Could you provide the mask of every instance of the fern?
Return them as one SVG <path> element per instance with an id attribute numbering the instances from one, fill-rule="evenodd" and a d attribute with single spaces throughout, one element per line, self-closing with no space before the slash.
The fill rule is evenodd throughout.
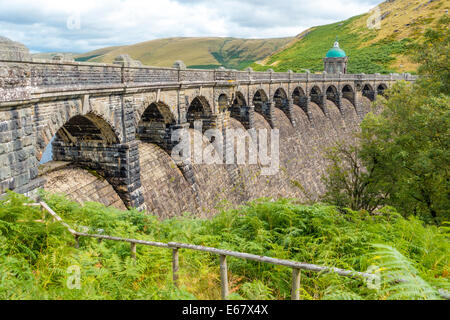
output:
<path id="1" fill-rule="evenodd" d="M 416 268 L 415 264 L 404 256 L 398 250 L 387 245 L 379 244 L 372 245 L 377 249 L 376 254 L 381 262 L 381 276 L 382 294 L 388 299 L 429 300 L 435 300 L 440 299 L 439 292 L 420 276 L 419 272 Z"/>

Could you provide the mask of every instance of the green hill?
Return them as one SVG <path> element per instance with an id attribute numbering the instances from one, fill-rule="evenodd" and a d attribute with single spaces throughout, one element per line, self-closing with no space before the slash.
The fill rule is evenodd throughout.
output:
<path id="1" fill-rule="evenodd" d="M 312 72 L 323 71 L 323 59 L 326 53 L 332 46 L 337 35 L 341 46 L 349 57 L 348 73 L 362 73 L 415 72 L 417 67 L 406 55 L 407 45 L 421 39 L 423 32 L 437 21 L 449 9 L 450 0 L 418 0 L 414 1 L 408 0 L 391 0 L 382 3 L 368 13 L 353 17 L 347 20 L 323 26 L 314 27 L 302 33 L 284 49 L 277 52 L 267 58 L 252 65 L 255 70 L 265 70 L 272 67 L 275 71 L 286 71 L 290 69 L 297 72 L 304 72 L 306 68 Z M 376 16 L 380 17 L 380 28 L 368 28 L 368 22 L 372 21 Z"/>
<path id="2" fill-rule="evenodd" d="M 159 39 L 136 44 L 128 46 L 124 46 L 105 48 L 79 55 L 75 57 L 77 61 L 103 62 L 110 63 L 114 61 L 115 57 L 122 54 L 129 54 L 132 58 L 140 61 L 145 65 L 165 67 L 171 67 L 176 60 L 181 60 L 189 67 L 194 68 L 217 68 L 221 66 L 234 69 L 242 69 L 250 65 L 255 61 L 263 59 L 292 41 L 292 38 L 267 39 L 245 39 L 204 37 L 206 38 L 175 38 Z"/>

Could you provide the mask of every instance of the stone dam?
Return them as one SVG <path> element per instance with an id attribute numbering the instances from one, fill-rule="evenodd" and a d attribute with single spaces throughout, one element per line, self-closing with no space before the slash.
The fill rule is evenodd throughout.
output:
<path id="1" fill-rule="evenodd" d="M 233 206 L 257 198 L 295 197 L 301 200 L 315 199 L 325 190 L 321 180 L 326 168 L 323 152 L 337 141 L 354 142 L 354 137 L 364 116 L 370 111 L 373 101 L 398 80 L 415 81 L 411 75 L 326 74 L 261 72 L 225 70 L 204 70 L 186 69 L 182 63 L 176 63 L 173 68 L 157 68 L 144 66 L 122 57 L 113 64 L 98 64 L 64 61 L 33 61 L 29 59 L 0 59 L 0 195 L 9 190 L 33 196 L 39 188 L 62 193 L 79 202 L 94 201 L 123 209 L 133 207 L 150 212 L 161 218 L 176 216 L 188 211 L 205 218 L 215 214 L 217 206 L 225 199 Z M 170 155 L 174 146 L 172 134 L 180 128 L 194 134 L 194 124 L 201 122 L 203 130 L 215 128 L 226 134 L 226 129 L 279 129 L 280 169 L 276 175 L 266 176 L 261 174 L 262 164 L 199 164 L 175 161 Z M 51 161 L 41 165 L 42 156 L 51 144 Z M 212 142 L 203 138 L 204 146 Z"/>

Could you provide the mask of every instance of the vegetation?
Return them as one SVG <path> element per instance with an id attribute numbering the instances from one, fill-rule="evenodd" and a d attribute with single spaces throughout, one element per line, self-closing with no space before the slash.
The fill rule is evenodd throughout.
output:
<path id="1" fill-rule="evenodd" d="M 43 198 L 69 224 L 80 231 L 101 233 L 116 236 L 167 242 L 172 241 L 190 243 L 361 271 L 366 271 L 372 264 L 382 277 L 381 287 L 371 289 L 363 281 L 345 278 L 332 274 L 317 274 L 303 271 L 301 296 L 305 299 L 344 299 L 439 298 L 435 287 L 448 288 L 449 258 L 448 228 L 425 225 L 415 217 L 406 219 L 390 208 L 385 208 L 376 216 L 350 210 L 340 211 L 334 207 L 322 205 L 304 206 L 289 200 L 281 200 L 277 202 L 257 201 L 236 210 L 224 210 L 212 220 L 205 220 L 187 216 L 162 221 L 135 211 L 122 211 L 87 202 L 83 207 L 62 197 L 48 194 Z M 171 251 L 166 249 L 137 246 L 137 263 L 131 261 L 129 244 L 81 238 L 80 249 L 74 249 L 74 239 L 61 225 L 48 219 L 45 223 L 34 221 L 41 218 L 40 209 L 24 206 L 25 197 L 10 193 L 8 198 L 0 203 L 0 299 L 219 299 L 220 295 L 218 257 L 198 252 L 182 250 L 180 255 L 181 289 L 176 289 L 171 282 Z M 291 269 L 231 258 L 229 264 L 232 299 L 288 299 L 290 294 Z M 397 272 L 394 276 L 411 277 L 427 286 L 418 296 L 417 287 L 402 289 L 402 296 L 398 295 L 397 284 L 382 279 L 390 279 L 389 272 Z M 78 266 L 80 271 L 81 289 L 69 289 L 67 285 Z M 408 261 L 407 268 L 383 270 L 383 267 L 402 266 L 403 261 Z M 390 253 L 380 255 L 380 248 Z M 387 247 L 374 247 L 373 244 L 382 244 Z"/>
<path id="2" fill-rule="evenodd" d="M 337 35 L 341 46 L 349 57 L 348 73 L 370 73 L 417 72 L 417 63 L 407 55 L 409 47 L 414 43 L 422 41 L 426 27 L 436 22 L 443 13 L 445 6 L 444 0 L 430 2 L 426 0 L 418 0 L 414 2 L 403 0 L 384 2 L 378 6 L 379 14 L 372 12 L 351 18 L 344 21 L 327 25 L 314 27 L 300 35 L 289 47 L 272 55 L 261 62 L 253 63 L 252 68 L 260 71 L 272 68 L 276 71 L 286 71 L 290 69 L 296 72 L 303 72 L 307 70 L 314 72 L 323 71 L 323 59 L 326 53 L 332 46 Z M 367 21 L 377 16 L 382 19 L 380 29 L 367 27 Z"/>
<path id="3" fill-rule="evenodd" d="M 289 42 L 292 38 L 268 39 L 247 39 L 225 38 L 179 38 L 159 39 L 128 46 L 105 48 L 83 54 L 76 57 L 76 61 L 81 61 L 111 63 L 118 55 L 127 54 L 147 65 L 165 67 L 171 67 L 176 60 L 181 60 L 190 68 L 215 69 L 221 66 L 233 69 L 244 69 L 257 60 L 263 59 Z"/>
<path id="4" fill-rule="evenodd" d="M 449 196 L 450 142 L 450 93 L 448 84 L 450 67 L 448 58 L 450 34 L 448 28 L 449 17 L 445 16 L 439 21 L 438 28 L 426 32 L 424 43 L 416 47 L 417 59 L 421 59 L 421 79 L 413 85 L 402 82 L 396 84 L 387 93 L 389 99 L 383 101 L 383 111 L 380 115 L 369 114 L 363 122 L 359 146 L 353 147 L 351 153 L 339 147 L 331 151 L 330 159 L 334 159 L 329 169 L 329 176 L 325 179 L 328 189 L 325 199 L 329 202 L 341 206 L 372 211 L 378 206 L 387 204 L 395 207 L 404 215 L 417 215 L 430 222 L 440 223 L 449 219 L 450 200 Z"/>

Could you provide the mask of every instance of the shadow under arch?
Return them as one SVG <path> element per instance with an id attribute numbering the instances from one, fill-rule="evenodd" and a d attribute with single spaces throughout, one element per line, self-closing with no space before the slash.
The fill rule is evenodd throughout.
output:
<path id="1" fill-rule="evenodd" d="M 284 88 L 279 88 L 275 91 L 273 99 L 275 107 L 281 110 L 287 116 L 291 123 L 292 125 L 292 117 L 291 113 L 289 109 L 289 101 L 288 96 Z"/>
<path id="2" fill-rule="evenodd" d="M 377 94 L 382 96 L 386 96 L 386 95 L 385 91 L 389 88 L 388 87 L 386 84 L 382 83 L 379 86 L 378 84 L 377 90 Z"/>
<path id="3" fill-rule="evenodd" d="M 234 96 L 233 102 L 232 103 L 228 110 L 230 111 L 230 116 L 240 122 L 246 129 L 250 129 L 251 127 L 250 113 L 250 109 L 247 104 L 247 102 L 242 92 L 238 91 L 237 91 Z"/>
<path id="4" fill-rule="evenodd" d="M 365 84 L 363 87 L 362 91 L 362 95 L 367 98 L 371 101 L 373 102 L 375 99 L 375 92 L 373 88 L 370 84 Z"/>
<path id="5" fill-rule="evenodd" d="M 324 100 L 323 102 L 324 97 L 323 97 L 321 89 L 316 85 L 317 86 L 313 86 L 310 91 L 310 97 L 311 101 L 319 106 L 323 113 L 324 114 L 326 115 L 326 113 L 324 109 Z"/>
<path id="6" fill-rule="evenodd" d="M 355 100 L 355 93 L 353 87 L 347 84 L 348 85 L 344 85 L 342 89 L 342 98 L 347 100 L 351 102 L 356 111 Z"/>
<path id="7" fill-rule="evenodd" d="M 332 101 L 339 109 L 339 93 L 337 89 L 334 85 L 329 85 L 326 91 L 326 96 L 327 100 Z"/>
<path id="8" fill-rule="evenodd" d="M 253 97 L 252 102 L 255 108 L 255 112 L 256 112 L 263 116 L 270 125 L 273 126 L 273 124 L 270 107 L 270 101 L 267 94 L 266 93 L 263 89 L 258 89 L 255 93 Z"/>
<path id="9" fill-rule="evenodd" d="M 193 99 L 188 108 L 186 116 L 186 121 L 190 124 L 190 128 L 194 128 L 194 123 L 197 121 L 202 121 L 202 130 L 205 131 L 210 128 L 211 124 L 211 119 L 212 111 L 209 103 L 207 99 L 203 96 L 198 96 Z"/>
<path id="10" fill-rule="evenodd" d="M 296 87 L 293 92 L 292 96 L 293 100 L 293 104 L 299 106 L 305 113 L 306 114 L 308 113 L 307 106 L 307 97 L 304 90 L 300 87 Z"/>
<path id="11" fill-rule="evenodd" d="M 133 172 L 139 170 L 138 157 L 132 158 L 131 156 L 138 153 L 137 149 L 137 145 L 121 143 L 118 135 L 110 124 L 104 118 L 92 113 L 81 115 L 76 115 L 72 117 L 63 125 L 58 129 L 51 142 L 51 152 L 52 156 L 51 160 L 67 162 L 72 166 L 92 170 L 95 174 L 104 178 L 113 188 L 127 207 L 139 206 L 141 199 L 133 199 L 133 192 L 139 188 L 134 185 L 139 181 L 139 177 L 132 176 Z"/>
<path id="12" fill-rule="evenodd" d="M 167 152 L 169 152 L 171 139 L 170 136 L 171 127 L 177 123 L 168 105 L 162 102 L 154 102 L 147 107 L 139 120 L 137 127 L 137 139 L 146 142 L 155 144 L 159 146 Z"/>

